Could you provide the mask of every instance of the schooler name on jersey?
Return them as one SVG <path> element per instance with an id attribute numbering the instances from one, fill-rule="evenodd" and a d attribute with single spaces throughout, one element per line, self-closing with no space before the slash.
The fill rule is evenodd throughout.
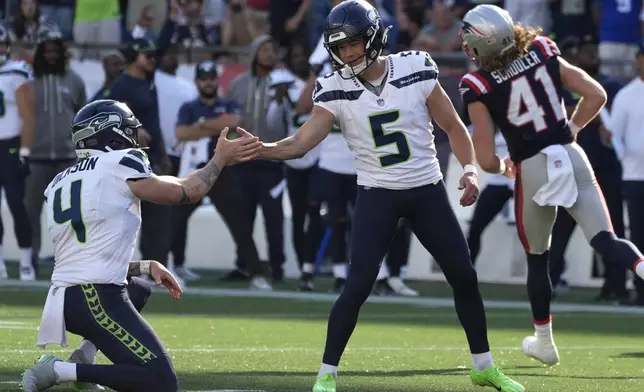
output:
<path id="1" fill-rule="evenodd" d="M 538 65 L 543 64 L 536 52 L 531 51 L 522 57 L 513 61 L 505 70 L 501 69 L 495 70 L 490 73 L 491 75 L 498 84 L 500 84 Z"/>
<path id="2" fill-rule="evenodd" d="M 59 182 L 67 176 L 74 173 L 78 172 L 89 171 L 96 169 L 96 164 L 99 158 L 98 156 L 93 156 L 83 159 L 75 165 L 71 167 L 56 175 L 56 176 L 52 182 L 51 187 L 52 188 Z"/>

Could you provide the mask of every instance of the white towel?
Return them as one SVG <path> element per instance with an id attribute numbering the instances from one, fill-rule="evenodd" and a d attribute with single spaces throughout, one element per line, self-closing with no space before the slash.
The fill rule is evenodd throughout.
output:
<path id="1" fill-rule="evenodd" d="M 209 158 L 209 138 L 204 138 L 196 141 L 189 141 L 184 144 L 180 160 L 180 166 L 178 175 L 179 179 L 185 177 L 197 169 L 200 164 L 208 162 Z"/>
<path id="2" fill-rule="evenodd" d="M 52 285 L 49 290 L 42 316 L 37 341 L 37 346 L 43 350 L 47 344 L 57 344 L 63 347 L 67 347 L 67 338 L 64 317 L 65 287 L 57 287 Z"/>
<path id="3" fill-rule="evenodd" d="M 548 182 L 540 188 L 533 198 L 536 203 L 541 206 L 561 206 L 567 208 L 571 207 L 576 202 L 578 195 L 578 190 L 574 175 L 574 168 L 571 160 L 565 148 L 561 145 L 552 145 L 540 151 L 547 155 L 547 170 Z"/>

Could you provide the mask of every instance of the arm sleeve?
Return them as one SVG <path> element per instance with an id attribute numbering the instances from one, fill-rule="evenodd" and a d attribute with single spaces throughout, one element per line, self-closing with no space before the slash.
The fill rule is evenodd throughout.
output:
<path id="1" fill-rule="evenodd" d="M 436 64 L 431 57 L 429 53 L 425 52 L 419 52 L 418 58 L 415 59 L 416 67 L 415 74 L 421 78 L 421 88 L 426 99 L 429 96 L 437 84 L 439 72 Z"/>

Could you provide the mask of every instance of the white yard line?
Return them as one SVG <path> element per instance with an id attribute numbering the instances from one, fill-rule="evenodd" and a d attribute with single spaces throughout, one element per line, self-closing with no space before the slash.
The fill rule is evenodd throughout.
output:
<path id="1" fill-rule="evenodd" d="M 320 348 L 306 347 L 194 347 L 190 348 L 168 348 L 169 353 L 237 353 L 260 352 L 319 352 Z M 467 347 L 465 346 L 428 346 L 424 347 L 412 346 L 380 346 L 348 347 L 346 351 L 365 352 L 388 351 L 392 352 L 397 351 L 414 351 L 418 352 L 429 351 L 439 352 L 460 351 L 467 351 Z M 559 351 L 581 351 L 604 350 L 643 350 L 644 346 L 638 345 L 585 345 L 581 346 L 558 346 Z M 11 349 L 7 350 L 0 350 L 0 354 L 22 353 L 20 354 L 43 353 L 45 350 L 31 349 Z M 521 346 L 509 346 L 505 347 L 494 347 L 494 350 L 513 351 L 521 350 Z M 70 350 L 49 350 L 46 352 L 56 353 L 71 352 Z"/>

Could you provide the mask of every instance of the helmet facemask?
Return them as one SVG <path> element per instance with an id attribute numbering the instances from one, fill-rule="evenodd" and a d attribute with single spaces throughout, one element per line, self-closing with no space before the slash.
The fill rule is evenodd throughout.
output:
<path id="1" fill-rule="evenodd" d="M 366 71 L 377 59 L 381 55 L 384 48 L 386 46 L 388 33 L 392 26 L 382 29 L 379 21 L 376 26 L 370 26 L 354 36 L 347 37 L 345 33 L 341 31 L 333 34 L 329 34 L 324 45 L 330 56 L 340 75 L 344 79 L 350 79 L 358 76 Z M 341 57 L 339 51 L 339 45 L 346 43 L 352 42 L 360 40 L 364 43 L 364 55 L 361 62 L 357 65 L 353 66 L 344 62 Z"/>

